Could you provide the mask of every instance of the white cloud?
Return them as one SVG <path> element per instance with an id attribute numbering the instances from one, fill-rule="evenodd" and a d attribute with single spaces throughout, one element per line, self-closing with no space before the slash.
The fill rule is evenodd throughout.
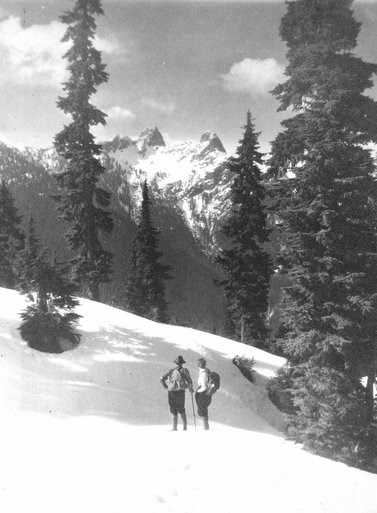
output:
<path id="1" fill-rule="evenodd" d="M 119 54 L 123 53 L 123 48 L 122 50 L 119 44 L 114 38 L 110 40 L 111 39 L 105 39 L 98 36 L 95 36 L 94 43 L 95 47 L 101 52 L 109 54 Z"/>
<path id="2" fill-rule="evenodd" d="M 69 43 L 62 43 L 61 40 L 67 28 L 64 24 L 54 21 L 47 25 L 33 25 L 26 28 L 22 26 L 20 18 L 12 16 L 0 22 L 0 59 L 2 63 L 1 81 L 6 80 L 13 83 L 34 86 L 59 86 L 68 77 L 66 69 L 67 63 L 63 56 L 69 46 Z M 116 42 L 96 37 L 95 45 L 99 50 L 108 53 L 119 53 L 119 47 Z"/>
<path id="3" fill-rule="evenodd" d="M 134 113 L 128 109 L 118 106 L 113 106 L 105 111 L 110 119 L 116 120 L 123 119 L 133 119 L 136 117 Z"/>
<path id="4" fill-rule="evenodd" d="M 163 114 L 170 115 L 174 113 L 176 109 L 176 106 L 174 102 L 163 102 L 156 100 L 152 98 L 144 98 L 142 101 L 143 105 L 153 110 Z"/>
<path id="5" fill-rule="evenodd" d="M 2 78 L 19 84 L 40 85 L 58 85 L 66 78 L 65 64 L 62 57 L 67 47 L 60 42 L 65 30 L 62 24 L 54 21 L 47 25 L 36 25 L 26 28 L 22 27 L 20 18 L 10 17 L 0 23 L 0 56 L 3 64 Z"/>
<path id="6" fill-rule="evenodd" d="M 92 128 L 92 132 L 96 139 L 101 142 L 111 140 L 120 133 L 119 127 L 109 127 L 108 125 L 104 126 L 100 124 Z"/>
<path id="7" fill-rule="evenodd" d="M 283 68 L 274 58 L 260 59 L 255 59 L 247 58 L 242 61 L 232 65 L 229 72 L 221 76 L 224 88 L 229 91 L 234 92 L 254 94 L 264 95 L 268 94 L 275 85 L 284 80 Z"/>

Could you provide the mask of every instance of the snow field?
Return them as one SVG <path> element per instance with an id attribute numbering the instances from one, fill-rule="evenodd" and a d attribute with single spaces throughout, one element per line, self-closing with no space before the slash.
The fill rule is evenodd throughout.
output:
<path id="1" fill-rule="evenodd" d="M 154 323 L 98 303 L 83 300 L 80 306 L 82 343 L 76 350 L 59 355 L 46 355 L 30 349 L 20 340 L 18 314 L 24 306 L 23 300 L 16 292 L 0 289 L 0 512 L 8 513 L 205 513 L 211 510 L 221 513 L 248 512 L 275 513 L 377 513 L 377 477 L 332 461 L 311 455 L 284 439 L 282 416 L 267 399 L 265 382 L 283 362 L 281 358 L 216 336 L 190 329 Z M 196 361 L 199 356 L 205 356 L 210 368 L 219 372 L 222 379 L 220 391 L 214 396 L 210 411 L 210 431 L 202 432 L 199 420 L 194 430 L 190 395 L 186 394 L 186 407 L 189 419 L 189 431 L 171 432 L 166 393 L 158 382 L 159 376 L 173 365 L 172 360 L 181 353 L 195 381 L 197 376 Z M 252 384 L 247 381 L 230 361 L 236 353 L 257 359 L 257 380 Z"/>

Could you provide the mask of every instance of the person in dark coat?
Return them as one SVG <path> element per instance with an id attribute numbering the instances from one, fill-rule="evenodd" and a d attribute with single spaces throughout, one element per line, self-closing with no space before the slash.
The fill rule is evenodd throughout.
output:
<path id="1" fill-rule="evenodd" d="M 178 413 L 180 414 L 183 426 L 183 430 L 187 430 L 187 417 L 185 409 L 185 390 L 187 389 L 193 394 L 193 383 L 188 369 L 183 367 L 186 362 L 180 354 L 173 362 L 177 365 L 161 377 L 160 380 L 164 388 L 168 390 L 168 402 L 170 411 L 172 415 L 172 430 L 176 432 L 178 423 Z"/>
<path id="2" fill-rule="evenodd" d="M 197 406 L 198 414 L 201 419 L 204 431 L 209 429 L 208 412 L 208 408 L 212 401 L 213 385 L 210 378 L 210 370 L 206 366 L 206 360 L 203 358 L 199 358 L 198 363 L 199 370 L 198 383 L 198 387 L 195 394 L 195 398 Z"/>

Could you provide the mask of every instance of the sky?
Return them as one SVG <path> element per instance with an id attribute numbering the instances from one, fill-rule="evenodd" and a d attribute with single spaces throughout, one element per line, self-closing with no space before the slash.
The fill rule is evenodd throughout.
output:
<path id="1" fill-rule="evenodd" d="M 282 430 L 285 424 L 280 413 L 267 398 L 266 381 L 285 360 L 261 350 L 193 329 L 156 323 L 96 302 L 82 300 L 79 307 L 81 343 L 75 350 L 59 354 L 46 354 L 31 349 L 21 339 L 19 329 L 19 312 L 25 308 L 25 300 L 16 291 L 0 289 L 0 410 L 1 426 L 0 449 L 0 512 L 5 513 L 125 513 L 206 513 L 210 510 L 219 513 L 249 513 L 254 510 L 260 513 L 376 513 L 377 476 L 309 453 L 285 439 Z M 198 377 L 197 358 L 204 355 L 209 368 L 221 374 L 221 387 L 213 397 L 209 410 L 210 431 L 203 431 L 197 415 L 195 427 L 191 400 L 186 392 L 188 430 L 183 432 L 180 418 L 177 432 L 172 432 L 166 392 L 159 382 L 159 377 L 174 365 L 173 361 L 178 354 L 182 355 L 195 383 Z M 255 382 L 248 382 L 230 360 L 237 354 L 255 358 Z"/>
<path id="2" fill-rule="evenodd" d="M 208 2 L 172 0 L 137 1 L 121 0 L 102 0 L 105 16 L 99 16 L 96 46 L 101 52 L 109 74 L 109 82 L 101 85 L 93 100 L 94 104 L 108 114 L 107 127 L 96 127 L 95 134 L 101 140 L 107 140 L 119 135 L 137 136 L 148 127 L 158 126 L 168 142 L 186 139 L 198 141 L 202 133 L 210 129 L 217 133 L 229 153 L 233 153 L 241 136 L 248 108 L 252 112 L 262 150 L 268 151 L 270 143 L 279 131 L 280 123 L 289 114 L 277 112 L 278 104 L 270 92 L 284 77 L 286 48 L 279 37 L 279 22 L 286 9 L 282 0 L 261 2 L 220 0 Z M 73 0 L 2 0 L 0 7 L 0 60 L 2 67 L 0 78 L 0 141 L 17 146 L 48 147 L 52 145 L 54 136 L 69 120 L 56 106 L 56 100 L 62 93 L 62 84 L 67 77 L 66 62 L 63 56 L 67 46 L 60 42 L 66 28 L 58 17 L 73 6 Z M 362 24 L 357 53 L 368 61 L 377 62 L 377 0 L 366 2 L 355 2 L 355 16 Z M 377 98 L 377 88 L 369 93 Z"/>

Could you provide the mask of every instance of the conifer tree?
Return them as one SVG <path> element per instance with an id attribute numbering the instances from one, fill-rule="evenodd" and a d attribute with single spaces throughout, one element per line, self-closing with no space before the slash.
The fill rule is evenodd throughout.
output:
<path id="1" fill-rule="evenodd" d="M 235 156 L 229 159 L 229 169 L 235 175 L 231 187 L 231 213 L 222 230 L 229 242 L 229 247 L 222 249 L 216 260 L 222 265 L 225 276 L 223 283 L 228 306 L 228 313 L 235 326 L 241 341 L 247 343 L 261 347 L 265 345 L 268 333 L 266 320 L 268 307 L 269 284 L 272 271 L 272 265 L 270 257 L 265 248 L 270 231 L 267 225 L 267 218 L 265 200 L 265 188 L 262 178 L 261 168 L 262 164 L 262 155 L 258 150 L 259 146 L 250 112 L 248 112 L 244 133 L 239 145 Z"/>
<path id="2" fill-rule="evenodd" d="M 288 48 L 287 81 L 276 88 L 274 93 L 281 102 L 281 111 L 291 107 L 296 114 L 283 122 L 283 130 L 273 143 L 270 176 L 285 177 L 274 184 L 281 239 L 280 264 L 290 280 L 290 285 L 285 288 L 282 317 L 284 329 L 281 343 L 288 360 L 288 378 L 283 380 L 291 391 L 295 410 L 292 427 L 295 438 L 313 451 L 367 468 L 376 456 L 376 414 L 373 391 L 377 370 L 376 334 L 377 330 L 377 289 L 376 212 L 377 188 L 373 174 L 375 167 L 369 152 L 364 146 L 371 141 L 377 142 L 377 104 L 364 91 L 373 85 L 372 77 L 377 71 L 377 65 L 367 63 L 353 53 L 361 25 L 354 19 L 350 0 L 299 0 L 287 3 L 287 12 L 282 19 L 280 33 Z M 360 385 L 363 377 L 367 378 L 367 387 Z"/>
<path id="3" fill-rule="evenodd" d="M 2 180 L 0 186 L 0 286 L 8 288 L 15 288 L 17 281 L 18 271 L 17 267 L 18 261 L 18 256 L 23 247 L 24 240 L 24 236 L 19 227 L 21 220 L 14 203 L 14 200 L 5 181 Z"/>
<path id="4" fill-rule="evenodd" d="M 56 262 L 49 262 L 47 249 L 41 243 L 36 234 L 33 218 L 30 215 L 25 248 L 22 252 L 19 287 L 22 293 L 26 295 L 30 305 L 20 314 L 23 321 L 20 327 L 21 335 L 28 343 L 30 347 L 47 352 L 63 352 L 62 343 L 68 344 L 71 349 L 78 343 L 78 335 L 74 333 L 73 326 L 80 316 L 72 311 L 79 303 L 73 296 L 75 285 L 66 277 L 67 267 Z"/>
<path id="5" fill-rule="evenodd" d="M 170 278 L 169 274 L 170 266 L 159 263 L 162 253 L 157 250 L 159 242 L 157 229 L 153 225 L 151 215 L 151 201 L 149 197 L 147 180 L 143 183 L 141 211 L 136 236 L 133 242 L 131 253 L 128 275 L 126 282 L 125 293 L 125 306 L 134 313 L 160 322 L 168 322 L 168 309 L 165 294 L 165 281 Z"/>
<path id="6" fill-rule="evenodd" d="M 77 256 L 74 269 L 76 278 L 86 287 L 88 296 L 95 300 L 99 300 L 99 284 L 109 281 L 111 271 L 112 255 L 104 249 L 99 234 L 112 232 L 113 223 L 110 214 L 106 209 L 110 204 L 110 194 L 97 185 L 104 169 L 100 160 L 101 146 L 95 142 L 90 128 L 99 124 L 105 124 L 105 114 L 91 104 L 90 99 L 99 85 L 109 79 L 102 62 L 100 52 L 93 47 L 96 28 L 95 16 L 104 14 L 99 0 L 76 0 L 74 8 L 61 16 L 61 20 L 69 26 L 62 41 L 73 43 L 65 55 L 69 65 L 70 77 L 63 88 L 67 96 L 59 97 L 57 104 L 62 111 L 72 117 L 72 122 L 55 136 L 55 146 L 57 151 L 66 161 L 65 170 L 57 175 L 57 181 L 62 191 L 56 197 L 61 218 L 70 225 L 66 238 L 70 248 L 76 252 Z"/>

